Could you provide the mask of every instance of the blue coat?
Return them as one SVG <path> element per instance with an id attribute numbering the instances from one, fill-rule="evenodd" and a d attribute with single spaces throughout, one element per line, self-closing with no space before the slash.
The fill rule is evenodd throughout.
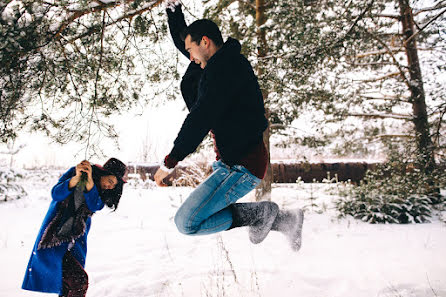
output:
<path id="1" fill-rule="evenodd" d="M 26 290 L 60 294 L 62 290 L 62 260 L 68 248 L 68 243 L 63 243 L 56 247 L 38 250 L 38 245 L 46 228 L 56 214 L 58 204 L 65 199 L 75 194 L 74 191 L 70 190 L 68 186 L 71 177 L 75 175 L 75 168 L 73 167 L 66 172 L 52 189 L 52 200 L 37 237 L 27 268 L 22 286 Z M 84 267 L 86 258 L 87 248 L 87 237 L 91 224 L 91 216 L 86 221 L 86 232 L 81 237 L 77 239 L 71 251 L 80 264 Z M 84 193 L 85 200 L 88 208 L 93 212 L 97 211 L 103 208 L 104 204 L 99 195 L 98 189 L 94 186 L 89 192 Z"/>

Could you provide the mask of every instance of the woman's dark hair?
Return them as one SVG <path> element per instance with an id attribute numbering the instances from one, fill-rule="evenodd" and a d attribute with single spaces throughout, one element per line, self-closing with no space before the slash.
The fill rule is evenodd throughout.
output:
<path id="1" fill-rule="evenodd" d="M 95 165 L 92 165 L 92 174 L 93 180 L 98 189 L 101 199 L 107 207 L 111 208 L 115 211 L 117 209 L 122 193 L 123 187 L 123 183 L 122 179 L 118 178 L 116 179 L 118 180 L 117 184 L 114 189 L 108 190 L 104 190 L 100 188 L 100 180 L 102 176 L 107 176 L 112 174 Z"/>
<path id="2" fill-rule="evenodd" d="M 218 27 L 217 24 L 210 20 L 206 19 L 201 19 L 194 22 L 184 29 L 181 35 L 181 37 L 184 41 L 189 34 L 191 36 L 191 40 L 199 44 L 204 36 L 206 36 L 214 42 L 217 47 L 222 46 L 224 44 L 221 32 Z"/>

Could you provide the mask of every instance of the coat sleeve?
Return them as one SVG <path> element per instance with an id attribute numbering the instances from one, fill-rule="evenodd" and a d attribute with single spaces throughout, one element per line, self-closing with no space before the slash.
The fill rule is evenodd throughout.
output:
<path id="1" fill-rule="evenodd" d="M 97 188 L 95 184 L 92 189 L 88 192 L 85 192 L 84 195 L 86 202 L 88 208 L 93 212 L 95 212 L 102 209 L 104 206 L 104 204 L 100 197 L 100 196 Z"/>
<path id="2" fill-rule="evenodd" d="M 190 54 L 185 49 L 185 44 L 181 37 L 181 34 L 186 27 L 187 27 L 181 7 L 180 3 L 177 7 L 176 5 L 174 12 L 167 8 L 168 23 L 171 36 L 175 45 L 180 52 L 190 60 Z"/>
<path id="3" fill-rule="evenodd" d="M 183 160 L 186 156 L 195 151 L 204 138 L 215 124 L 227 111 L 233 103 L 232 101 L 236 98 L 235 93 L 239 90 L 240 80 L 235 72 L 230 70 L 230 68 L 223 65 L 213 65 L 212 69 L 203 73 L 204 77 L 201 82 L 199 95 L 196 103 L 186 118 L 174 143 L 174 146 L 169 155 L 178 161 Z"/>
<path id="4" fill-rule="evenodd" d="M 73 189 L 69 189 L 69 183 L 70 179 L 74 176 L 75 172 L 75 167 L 71 167 L 66 173 L 62 175 L 58 182 L 52 189 L 52 196 L 53 200 L 58 201 L 62 201 L 68 197 L 73 193 Z M 84 193 L 85 200 L 88 207 L 92 212 L 98 211 L 104 207 L 104 204 L 100 197 L 100 196 L 97 188 L 95 184 L 92 189 L 88 192 Z"/>
<path id="5" fill-rule="evenodd" d="M 65 172 L 59 180 L 57 184 L 53 187 L 51 192 L 52 196 L 52 199 L 56 201 L 62 201 L 72 194 L 73 191 L 69 189 L 68 185 L 71 178 L 74 175 L 75 171 L 75 167 L 71 167 L 66 173 Z"/>

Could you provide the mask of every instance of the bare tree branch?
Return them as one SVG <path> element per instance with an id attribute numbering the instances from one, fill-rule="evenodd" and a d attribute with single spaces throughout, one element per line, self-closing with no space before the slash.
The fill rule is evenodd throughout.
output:
<path id="1" fill-rule="evenodd" d="M 379 55 L 389 53 L 389 50 L 393 52 L 393 53 L 402 52 L 405 50 L 401 47 L 398 48 L 394 47 L 389 47 L 386 49 L 381 50 L 366 52 L 357 54 L 356 57 L 359 58 L 363 58 L 369 56 Z"/>
<path id="2" fill-rule="evenodd" d="M 421 28 L 416 32 L 409 38 L 404 41 L 403 46 L 404 46 L 419 34 L 427 27 L 436 20 L 443 14 L 446 12 L 446 8 L 439 13 L 439 14 L 434 17 L 429 21 Z"/>
<path id="3" fill-rule="evenodd" d="M 383 134 L 375 136 L 382 139 L 383 138 L 411 138 L 411 139 L 415 138 L 415 135 L 396 134 Z"/>
<path id="4" fill-rule="evenodd" d="M 409 101 L 401 98 L 402 97 L 396 96 L 390 96 L 386 97 L 386 96 L 381 97 L 362 95 L 359 96 L 367 100 L 375 100 L 392 101 L 397 101 L 403 103 L 409 103 Z"/>
<path id="5" fill-rule="evenodd" d="M 401 66 L 395 56 L 394 53 L 390 47 L 383 41 L 377 36 L 374 34 L 373 34 L 367 30 L 363 31 L 381 44 L 388 52 L 390 54 L 395 65 L 398 69 L 401 76 L 406 84 L 409 89 L 410 87 L 410 83 L 403 70 Z"/>
<path id="6" fill-rule="evenodd" d="M 388 118 L 406 120 L 412 120 L 413 118 L 413 116 L 401 114 L 384 114 L 374 113 L 376 114 L 370 113 L 350 113 L 346 116 L 358 117 L 371 118 L 381 118 L 385 119 Z"/>
<path id="7" fill-rule="evenodd" d="M 446 1 L 442 1 L 438 3 L 438 4 L 433 7 L 429 7 L 421 9 L 413 13 L 414 16 L 418 16 L 417 15 L 425 12 L 432 11 L 444 8 L 446 7 Z"/>
<path id="8" fill-rule="evenodd" d="M 400 75 L 402 73 L 398 72 L 394 72 L 382 76 L 369 79 L 362 80 L 356 80 L 354 81 L 369 82 L 375 82 L 385 80 L 389 78 L 395 77 Z"/>
<path id="9" fill-rule="evenodd" d="M 139 15 L 147 11 L 149 11 L 155 7 L 160 3 L 162 2 L 162 0 L 153 4 L 145 6 L 140 9 L 132 11 L 126 13 L 114 20 L 105 24 L 105 28 L 116 24 L 126 19 L 130 19 L 137 15 Z M 74 37 L 69 40 L 68 39 L 68 43 L 72 43 L 77 40 L 90 35 L 94 33 L 98 32 L 102 29 L 94 26 L 89 28 L 88 27 L 87 31 Z"/>
<path id="10" fill-rule="evenodd" d="M 389 18 L 399 20 L 400 16 L 399 15 L 383 14 L 377 14 L 372 16 L 384 18 Z"/>

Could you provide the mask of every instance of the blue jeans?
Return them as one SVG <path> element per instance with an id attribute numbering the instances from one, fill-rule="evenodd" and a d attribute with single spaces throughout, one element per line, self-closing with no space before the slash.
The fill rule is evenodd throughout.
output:
<path id="1" fill-rule="evenodd" d="M 175 223 L 179 231 L 184 234 L 191 235 L 202 235 L 215 233 L 226 230 L 231 226 L 233 220 L 231 210 L 227 207 L 234 203 L 252 190 L 257 187 L 261 180 L 249 172 L 245 167 L 238 165 L 230 167 L 221 161 L 213 162 L 213 173 L 195 189 L 181 206 L 175 216 Z"/>

